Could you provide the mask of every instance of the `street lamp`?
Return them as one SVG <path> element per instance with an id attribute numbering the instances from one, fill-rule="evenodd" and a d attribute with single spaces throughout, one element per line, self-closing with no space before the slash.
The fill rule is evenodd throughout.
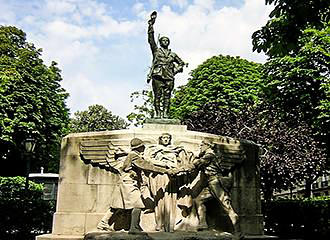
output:
<path id="1" fill-rule="evenodd" d="M 31 155 L 34 151 L 36 143 L 36 141 L 33 137 L 29 136 L 28 138 L 24 140 L 24 144 L 26 155 L 26 176 L 25 189 L 28 190 L 29 184 L 29 179 L 30 167 Z"/>

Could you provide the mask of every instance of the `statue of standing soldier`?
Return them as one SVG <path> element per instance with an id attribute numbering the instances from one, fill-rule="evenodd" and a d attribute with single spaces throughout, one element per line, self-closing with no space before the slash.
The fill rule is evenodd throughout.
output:
<path id="1" fill-rule="evenodd" d="M 163 36 L 159 38 L 159 48 L 155 42 L 153 25 L 154 25 L 157 15 L 157 11 L 153 11 L 148 22 L 148 41 L 150 45 L 153 57 L 152 65 L 147 80 L 148 84 L 152 80 L 152 85 L 154 97 L 155 118 L 169 118 L 170 99 L 172 91 L 174 87 L 174 77 L 177 73 L 182 72 L 185 64 L 177 55 L 168 48 L 170 41 L 168 37 Z"/>

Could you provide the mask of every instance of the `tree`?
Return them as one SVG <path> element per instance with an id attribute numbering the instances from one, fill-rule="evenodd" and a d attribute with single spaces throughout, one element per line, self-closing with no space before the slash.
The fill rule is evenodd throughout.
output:
<path id="1" fill-rule="evenodd" d="M 23 150 L 22 142 L 31 134 L 37 139 L 38 144 L 31 170 L 35 171 L 42 166 L 49 170 L 56 171 L 58 167 L 60 140 L 66 129 L 69 119 L 68 109 L 65 102 L 68 96 L 67 92 L 60 86 L 61 76 L 56 63 L 54 62 L 48 67 L 44 64 L 41 58 L 42 49 L 36 49 L 34 45 L 26 41 L 26 34 L 21 30 L 12 26 L 0 26 L 0 138 L 0 156 L 2 163 L 0 174 L 5 176 L 12 175 L 23 175 L 25 172 L 25 165 L 21 157 Z"/>
<path id="2" fill-rule="evenodd" d="M 142 90 L 140 91 L 136 91 L 132 93 L 131 92 L 130 99 L 131 97 L 131 102 L 137 101 L 140 103 L 134 105 L 134 110 L 127 117 L 128 121 L 134 124 L 134 126 L 138 126 L 143 124 L 147 118 L 151 118 L 154 116 L 153 99 L 153 95 L 151 90 Z"/>
<path id="3" fill-rule="evenodd" d="M 318 139 L 325 142 L 325 147 L 329 153 L 330 93 L 329 67 L 330 53 L 330 34 L 329 30 L 330 18 L 330 2 L 326 0 L 300 1 L 301 0 L 265 0 L 266 4 L 274 4 L 275 8 L 270 15 L 270 19 L 264 27 L 254 33 L 252 37 L 253 41 L 253 50 L 263 51 L 269 56 L 269 60 L 264 66 L 263 72 L 268 84 L 265 90 L 266 97 L 270 104 L 276 105 L 281 113 L 280 118 L 289 122 L 292 129 L 302 120 L 309 125 Z"/>
<path id="4" fill-rule="evenodd" d="M 269 15 L 270 19 L 261 29 L 254 32 L 252 36 L 253 42 L 253 51 L 264 52 L 271 57 L 284 56 L 295 52 L 300 48 L 298 41 L 306 28 L 313 28 L 317 30 L 322 28 L 324 22 L 328 22 L 330 19 L 330 1 L 326 0 L 265 0 L 265 3 L 269 5 L 275 4 L 274 10 Z"/>
<path id="5" fill-rule="evenodd" d="M 104 107 L 101 105 L 96 104 L 88 107 L 88 110 L 82 111 L 78 111 L 74 113 L 74 117 L 71 119 L 70 123 L 69 132 L 83 132 L 100 131 L 109 130 L 124 129 L 128 127 L 128 125 L 123 119 L 118 116 L 114 115 Z"/>
<path id="6" fill-rule="evenodd" d="M 315 141 L 312 135 L 312 131 L 307 124 L 301 123 L 295 128 L 290 128 L 285 121 L 280 121 L 278 115 L 279 111 L 274 106 L 261 103 L 255 106 L 245 106 L 240 112 L 235 112 L 229 108 L 223 108 L 219 107 L 219 103 L 210 103 L 205 105 L 198 111 L 186 115 L 184 122 L 190 130 L 206 132 L 214 134 L 253 141 L 261 147 L 262 152 L 260 156 L 261 164 L 260 172 L 262 180 L 262 189 L 265 199 L 271 199 L 274 191 L 288 190 L 296 184 L 304 181 L 313 182 L 323 171 L 326 160 L 326 155 L 322 143 Z"/>
<path id="7" fill-rule="evenodd" d="M 186 85 L 180 87 L 176 92 L 172 104 L 171 112 L 172 116 L 181 119 L 183 119 L 185 115 L 200 109 L 205 103 L 212 102 L 217 102 L 221 104 L 219 106 L 232 109 L 234 111 L 239 111 L 246 103 L 253 103 L 258 101 L 258 97 L 264 82 L 261 78 L 261 74 L 260 69 L 261 65 L 238 57 L 225 56 L 219 55 L 220 56 L 215 56 L 207 60 L 191 72 L 191 77 Z"/>
<path id="8" fill-rule="evenodd" d="M 314 132 L 321 136 L 326 135 L 330 126 L 330 118 L 329 114 L 330 110 L 330 73 L 329 69 L 330 59 L 330 24 L 325 24 L 323 29 L 319 30 L 313 29 L 306 29 L 298 40 L 299 48 L 295 54 L 271 58 L 264 66 L 263 71 L 264 75 L 268 82 L 264 90 L 266 97 L 270 104 L 276 105 L 282 112 L 282 119 L 286 119 L 294 127 L 297 122 L 304 121 L 310 126 L 314 128 Z"/>

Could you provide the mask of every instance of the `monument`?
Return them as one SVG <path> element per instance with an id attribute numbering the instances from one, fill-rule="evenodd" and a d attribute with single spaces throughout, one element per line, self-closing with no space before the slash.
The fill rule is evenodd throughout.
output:
<path id="1" fill-rule="evenodd" d="M 147 82 L 152 82 L 152 86 L 154 99 L 154 103 L 155 117 L 156 119 L 169 117 L 170 99 L 174 86 L 174 78 L 176 74 L 183 71 L 183 67 L 186 65 L 181 59 L 178 55 L 173 52 L 169 48 L 170 41 L 168 37 L 163 36 L 158 39 L 160 46 L 157 46 L 154 36 L 154 30 L 153 26 L 157 17 L 157 12 L 154 11 L 151 15 L 148 24 L 148 40 L 152 53 L 153 58 L 151 68 L 147 78 Z"/>
<path id="2" fill-rule="evenodd" d="M 54 215 L 52 233 L 38 236 L 36 240 L 109 239 L 241 239 L 245 236 L 255 236 L 260 238 L 263 234 L 263 218 L 261 212 L 259 162 L 258 155 L 259 150 L 256 144 L 247 141 L 187 130 L 186 126 L 167 121 L 152 121 L 139 128 L 121 130 L 70 134 L 62 139 L 58 195 L 56 211 Z M 166 36 L 159 39 L 160 47 L 155 43 L 153 35 L 153 26 L 158 13 L 153 12 L 148 23 L 148 38 L 153 54 L 153 63 L 147 80 L 152 82 L 154 97 L 155 118 L 161 120 L 169 118 L 169 102 L 174 83 L 174 74 L 181 72 L 185 63 L 174 53 L 168 49 L 169 40 Z"/>

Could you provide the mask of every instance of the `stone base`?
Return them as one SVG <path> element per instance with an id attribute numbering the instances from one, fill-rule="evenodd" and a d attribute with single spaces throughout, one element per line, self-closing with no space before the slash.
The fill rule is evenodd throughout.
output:
<path id="1" fill-rule="evenodd" d="M 230 240 L 234 240 L 235 238 L 232 234 L 228 233 L 212 231 L 192 232 L 177 232 L 173 233 L 159 232 L 149 232 L 145 235 L 133 235 L 123 231 L 124 232 L 91 232 L 85 235 L 85 239 L 83 236 L 69 235 L 62 235 L 46 234 L 37 236 L 35 240 L 121 240 L 125 239 L 138 240 L 166 240 L 170 239 L 177 240 Z M 244 239 L 255 240 L 267 240 L 280 239 L 274 236 L 260 235 L 249 235 L 244 237 Z"/>
<path id="2" fill-rule="evenodd" d="M 145 123 L 160 124 L 165 124 L 180 125 L 181 123 L 179 119 L 167 119 L 165 118 L 161 119 L 157 119 L 153 118 L 151 119 L 147 119 L 146 118 Z"/>
<path id="3" fill-rule="evenodd" d="M 148 232 L 145 234 L 139 234 L 133 235 L 126 232 L 114 232 L 110 233 L 102 232 L 93 232 L 86 234 L 84 240 L 120 240 L 124 239 L 137 240 L 169 240 L 167 239 L 176 240 L 234 240 L 238 238 L 229 233 L 223 232 L 212 231 L 190 232 L 178 232 L 180 231 L 172 233 L 164 232 Z M 262 236 L 245 236 L 244 239 L 257 240 L 261 239 L 266 240 L 276 239 L 278 237 L 261 235 Z"/>
<path id="4" fill-rule="evenodd" d="M 83 240 L 84 236 L 78 235 L 63 235 L 49 234 L 46 234 L 42 235 L 36 236 L 36 240 Z"/>

